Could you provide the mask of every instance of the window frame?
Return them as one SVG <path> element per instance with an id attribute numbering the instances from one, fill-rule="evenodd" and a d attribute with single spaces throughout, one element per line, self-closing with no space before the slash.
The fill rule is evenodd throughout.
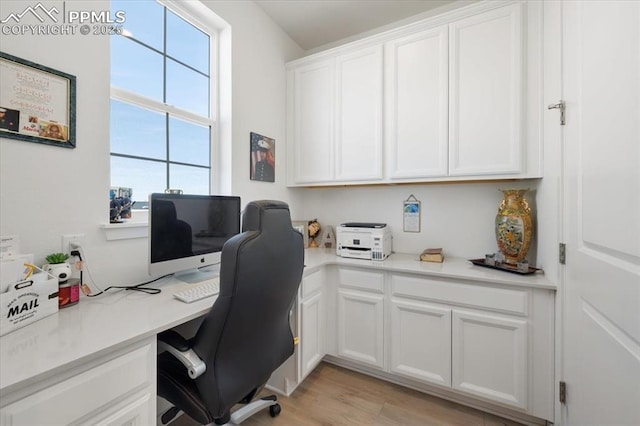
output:
<path id="1" fill-rule="evenodd" d="M 220 165 L 220 135 L 218 123 L 219 122 L 220 94 L 219 86 L 220 82 L 220 36 L 221 28 L 212 20 L 202 19 L 198 9 L 206 6 L 199 2 L 196 9 L 191 5 L 184 5 L 175 1 L 161 0 L 156 0 L 157 3 L 183 19 L 196 28 L 209 36 L 209 118 L 167 103 L 150 98 L 110 84 L 110 100 L 114 100 L 162 114 L 165 118 L 173 118 L 210 128 L 209 137 L 209 167 L 195 164 L 171 161 L 169 157 L 162 160 L 146 157 L 114 153 L 109 149 L 110 157 L 130 158 L 161 163 L 167 166 L 167 180 L 171 180 L 168 170 L 171 164 L 209 169 L 209 194 L 218 193 L 221 186 Z M 147 200 L 136 200 L 138 205 L 146 205 Z M 175 60 L 165 52 L 161 52 L 164 58 Z M 155 52 L 156 50 L 142 43 L 141 45 Z M 168 138 L 165 142 L 165 146 L 168 150 Z M 166 85 L 166 74 L 162 78 Z M 212 10 L 207 11 L 213 14 Z"/>

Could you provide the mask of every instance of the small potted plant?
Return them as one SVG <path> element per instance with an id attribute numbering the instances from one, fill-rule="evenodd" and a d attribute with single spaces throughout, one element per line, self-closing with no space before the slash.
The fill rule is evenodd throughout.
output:
<path id="1" fill-rule="evenodd" d="M 67 281 L 71 276 L 71 268 L 68 262 L 69 255 L 64 253 L 52 253 L 46 257 L 47 264 L 43 265 L 43 270 L 49 273 L 58 279 L 59 283 L 63 283 Z"/>

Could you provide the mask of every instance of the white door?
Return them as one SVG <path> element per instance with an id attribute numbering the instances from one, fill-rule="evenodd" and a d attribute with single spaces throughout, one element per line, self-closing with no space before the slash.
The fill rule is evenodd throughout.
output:
<path id="1" fill-rule="evenodd" d="M 564 282 L 563 377 L 567 384 L 567 403 L 561 410 L 561 423 L 571 425 L 640 425 L 640 1 L 564 1 L 563 6 L 563 96 L 567 104 L 566 123 L 564 130 L 565 147 L 564 226 L 567 248 Z"/>

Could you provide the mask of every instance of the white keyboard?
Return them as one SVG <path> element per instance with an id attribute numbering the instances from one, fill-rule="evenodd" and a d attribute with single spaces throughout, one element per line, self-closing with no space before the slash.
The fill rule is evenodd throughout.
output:
<path id="1" fill-rule="evenodd" d="M 185 303 L 191 303 L 202 299 L 208 297 L 216 295 L 219 293 L 219 277 L 202 284 L 198 284 L 192 287 L 185 290 L 174 293 L 174 297 L 181 301 Z"/>

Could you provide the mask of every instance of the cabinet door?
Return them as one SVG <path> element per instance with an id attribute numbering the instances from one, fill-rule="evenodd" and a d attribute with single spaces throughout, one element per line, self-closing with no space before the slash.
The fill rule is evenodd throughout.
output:
<path id="1" fill-rule="evenodd" d="M 300 67 L 293 70 L 293 138 L 290 142 L 293 150 L 292 156 L 294 171 L 294 183 L 307 183 L 329 181 L 333 179 L 334 151 L 334 87 L 335 61 L 331 59 Z"/>
<path id="2" fill-rule="evenodd" d="M 391 356 L 391 371 L 406 376 L 410 378 L 446 386 L 451 386 L 451 310 L 422 303 L 393 299 L 391 303 L 391 334 L 390 338 Z"/>
<path id="3" fill-rule="evenodd" d="M 522 128 L 523 98 L 523 69 L 522 4 L 515 4 L 450 23 L 450 118 L 449 174 L 453 176 L 470 175 L 515 174 L 522 172 L 521 146 L 523 142 Z"/>
<path id="4" fill-rule="evenodd" d="M 301 334 L 300 343 L 301 357 L 300 380 L 304 379 L 317 365 L 322 359 L 325 354 L 325 337 L 326 323 L 325 304 L 323 291 L 320 291 L 301 303 Z"/>
<path id="5" fill-rule="evenodd" d="M 403 37 L 386 43 L 385 48 L 386 94 L 385 98 L 386 116 L 386 134 L 389 177 L 393 179 L 447 176 L 448 169 L 448 26 L 442 26 L 437 28 Z"/>
<path id="6" fill-rule="evenodd" d="M 460 312 L 453 310 L 452 333 L 453 338 L 452 351 L 452 388 L 523 409 L 527 409 L 527 373 L 528 369 L 527 354 L 527 320 L 518 320 L 479 313 Z"/>
<path id="7" fill-rule="evenodd" d="M 1 425 L 95 424 L 108 416 L 105 424 L 128 424 L 149 424 L 156 414 L 156 365 L 157 349 L 154 335 L 153 341 L 148 344 L 46 388 L 2 408 L 0 415 Z"/>
<path id="8" fill-rule="evenodd" d="M 384 368 L 383 359 L 383 304 L 384 296 L 380 294 L 374 294 L 338 289 L 338 355 L 353 360 L 380 368 Z"/>
<path id="9" fill-rule="evenodd" d="M 336 130 L 336 180 L 371 180 L 382 179 L 382 101 L 383 89 L 382 66 L 382 45 L 366 49 L 362 49 L 352 53 L 341 55 L 336 58 Z"/>

